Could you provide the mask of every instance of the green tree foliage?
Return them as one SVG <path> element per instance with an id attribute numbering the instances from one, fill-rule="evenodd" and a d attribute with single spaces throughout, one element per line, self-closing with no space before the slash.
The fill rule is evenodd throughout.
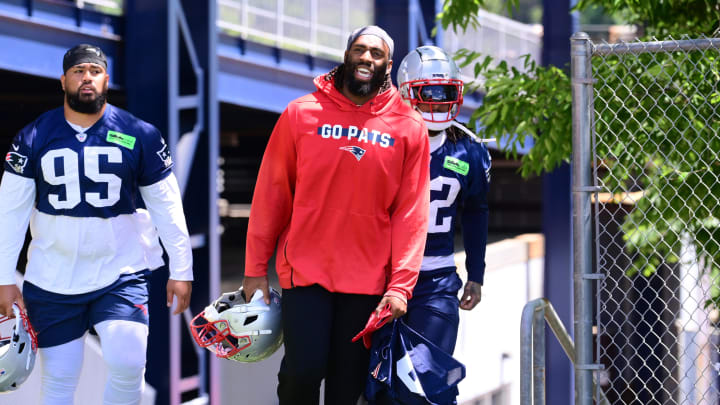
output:
<path id="1" fill-rule="evenodd" d="M 486 8 L 486 0 L 444 0 L 443 9 L 437 16 L 445 30 L 451 25 L 454 31 L 459 32 L 470 27 L 476 27 L 480 25 L 477 19 L 478 10 Z M 512 8 L 518 4 L 518 0 L 509 0 L 507 3 L 507 11 L 511 12 Z"/>
<path id="2" fill-rule="evenodd" d="M 507 152 L 517 158 L 517 146 L 525 147 L 529 139 L 534 139 L 534 146 L 522 157 L 521 173 L 526 177 L 554 169 L 571 154 L 571 94 L 570 83 L 565 73 L 556 67 L 542 68 L 525 55 L 525 72 L 507 66 L 504 60 L 496 66 L 491 68 L 492 59 L 486 56 L 480 63 L 478 53 L 466 50 L 459 50 L 458 55 L 461 68 L 473 64 L 476 76 L 483 75 L 485 94 L 483 103 L 471 116 L 470 125 L 475 130 L 483 133 L 483 137 L 505 138 L 508 146 Z M 469 92 L 477 89 L 478 85 L 469 84 Z M 481 124 L 481 128 L 474 128 L 478 119 Z"/>
<path id="3" fill-rule="evenodd" d="M 682 237 L 694 244 L 699 261 L 714 281 L 707 304 L 720 308 L 720 278 L 720 252 L 720 121 L 718 107 L 720 103 L 720 56 L 717 50 L 607 56 L 593 59 L 593 77 L 597 79 L 594 96 L 595 112 L 595 130 L 598 135 L 597 154 L 603 160 L 597 163 L 604 187 L 614 194 L 621 195 L 626 191 L 638 191 L 640 196 L 622 224 L 627 250 L 635 259 L 629 274 L 652 275 L 662 263 L 673 263 L 679 261 Z M 472 115 L 482 123 L 477 129 L 481 137 L 511 137 L 506 153 L 515 154 L 516 144 L 531 136 L 535 146 L 523 157 L 521 171 L 524 176 L 551 170 L 571 157 L 571 85 L 565 67 L 542 67 L 526 61 L 526 72 L 509 69 L 502 63 L 496 65 L 487 57 L 468 50 L 462 50 L 456 56 L 463 66 L 474 65 L 476 77 L 483 79 L 484 103 Z M 641 25 L 649 40 L 708 37 L 715 35 L 720 24 L 720 4 L 713 0 L 580 0 L 575 10 L 602 8 L 609 14 L 626 19 L 625 23 Z M 439 17 L 443 26 L 464 29 L 478 22 L 464 13 L 476 12 L 483 2 L 475 0 L 446 0 L 443 12 Z"/>
<path id="4" fill-rule="evenodd" d="M 528 24 L 538 24 L 542 23 L 543 0 L 517 0 L 511 11 L 508 10 L 508 5 L 506 0 L 484 0 L 484 9 L 492 13 L 512 18 L 517 21 Z"/>
<path id="5" fill-rule="evenodd" d="M 717 29 L 720 22 L 720 4 L 715 0 L 580 0 L 575 9 L 582 10 L 594 6 L 599 6 L 603 8 L 610 14 L 623 16 L 627 22 L 644 26 L 648 35 L 653 35 L 662 38 L 670 35 L 674 36 L 686 34 L 694 37 L 701 34 L 712 35 Z"/>

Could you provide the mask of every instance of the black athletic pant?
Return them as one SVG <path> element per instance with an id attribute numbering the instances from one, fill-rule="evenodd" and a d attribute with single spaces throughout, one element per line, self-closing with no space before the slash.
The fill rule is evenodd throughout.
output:
<path id="1" fill-rule="evenodd" d="M 369 354 L 360 341 L 352 343 L 351 339 L 364 328 L 369 317 L 381 300 L 381 296 L 353 294 L 332 293 L 317 285 L 282 290 L 282 314 L 284 333 L 284 355 L 278 375 L 279 384 L 277 389 L 280 405 L 318 405 L 321 380 L 325 379 L 325 405 L 355 405 L 364 388 L 368 372 Z"/>

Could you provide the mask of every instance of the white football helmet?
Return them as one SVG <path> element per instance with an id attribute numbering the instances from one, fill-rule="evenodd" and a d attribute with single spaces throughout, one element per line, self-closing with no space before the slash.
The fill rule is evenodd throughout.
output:
<path id="1" fill-rule="evenodd" d="M 33 370 L 38 348 L 36 334 L 31 325 L 25 313 L 24 314 L 15 303 L 13 306 L 14 318 L 4 317 L 0 318 L 0 325 L 4 324 L 9 325 L 13 322 L 12 331 L 7 328 L 3 328 L 3 331 L 7 330 L 9 334 L 6 337 L 4 332 L 0 338 L 0 391 L 1 393 L 17 390 L 21 384 L 25 381 Z"/>
<path id="2" fill-rule="evenodd" d="M 461 78 L 460 71 L 453 59 L 441 48 L 434 46 L 421 46 L 410 52 L 401 62 L 397 74 L 397 80 L 402 98 L 422 114 L 429 130 L 440 131 L 447 128 L 459 113 L 459 109 L 463 102 L 463 82 Z M 423 104 L 427 108 L 422 108 Z"/>
<path id="3" fill-rule="evenodd" d="M 193 319 L 190 326 L 194 340 L 202 347 L 206 348 L 214 353 L 219 357 L 242 362 L 257 362 L 270 356 L 279 348 L 283 341 L 283 335 L 281 319 L 281 295 L 275 290 L 270 287 L 270 305 L 265 304 L 262 290 L 257 290 L 249 302 L 247 302 L 242 288 L 234 292 L 223 294 Z"/>

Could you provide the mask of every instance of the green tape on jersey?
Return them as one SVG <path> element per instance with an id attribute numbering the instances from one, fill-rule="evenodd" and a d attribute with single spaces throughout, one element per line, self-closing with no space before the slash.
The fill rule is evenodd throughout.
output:
<path id="1" fill-rule="evenodd" d="M 135 137 L 115 131 L 109 130 L 107 133 L 106 141 L 108 142 L 115 143 L 122 146 L 132 150 L 134 147 L 136 139 Z"/>
<path id="2" fill-rule="evenodd" d="M 462 175 L 466 175 L 469 171 L 469 165 L 467 162 L 463 161 L 451 156 L 446 156 L 443 165 L 444 168 L 451 170 Z"/>

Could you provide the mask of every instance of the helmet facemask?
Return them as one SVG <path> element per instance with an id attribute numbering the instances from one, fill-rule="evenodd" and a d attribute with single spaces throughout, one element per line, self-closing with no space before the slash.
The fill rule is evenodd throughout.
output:
<path id="1" fill-rule="evenodd" d="M 233 334 L 228 321 L 220 318 L 218 311 L 213 306 L 209 306 L 199 315 L 194 318 L 191 324 L 191 330 L 198 343 L 201 347 L 207 348 L 221 358 L 228 358 L 233 356 L 250 344 L 249 336 L 239 336 Z M 239 341 L 243 342 L 242 346 Z"/>
<path id="2" fill-rule="evenodd" d="M 429 129 L 431 129 L 432 124 L 447 124 L 445 125 L 434 125 L 437 127 L 448 128 L 450 122 L 456 118 L 459 113 L 459 108 L 463 101 L 462 95 L 463 81 L 456 79 L 421 79 L 411 81 L 406 83 L 409 89 L 410 98 L 409 101 L 414 108 L 421 113 Z"/>

